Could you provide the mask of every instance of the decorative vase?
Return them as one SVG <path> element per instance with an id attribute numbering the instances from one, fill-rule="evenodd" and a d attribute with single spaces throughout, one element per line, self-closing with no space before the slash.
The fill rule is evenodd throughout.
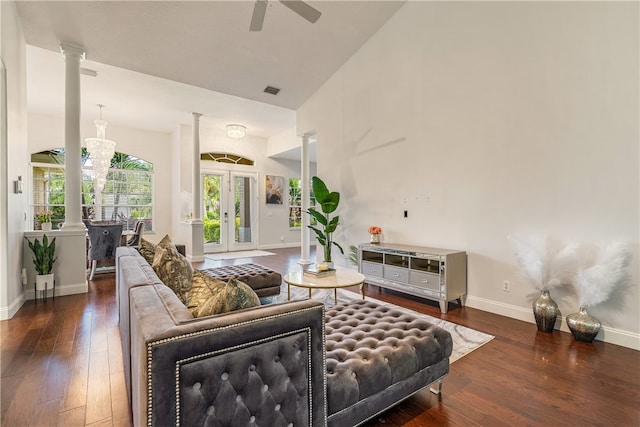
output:
<path id="1" fill-rule="evenodd" d="M 36 275 L 36 290 L 38 291 L 42 291 L 46 290 L 51 289 L 53 288 L 54 276 L 53 272 L 50 274 L 40 275 Z"/>
<path id="2" fill-rule="evenodd" d="M 601 322 L 596 318 L 588 314 L 588 313 L 585 307 L 580 307 L 578 313 L 569 314 L 566 318 L 567 324 L 575 339 L 579 341 L 592 342 L 598 333 L 601 327 Z"/>
<path id="3" fill-rule="evenodd" d="M 370 243 L 375 244 L 377 244 L 381 242 L 381 234 L 377 233 L 379 234 L 370 234 Z"/>
<path id="4" fill-rule="evenodd" d="M 537 299 L 533 301 L 532 307 L 538 330 L 544 332 L 553 332 L 556 320 L 559 313 L 559 308 L 555 301 L 551 298 L 548 290 L 542 290 L 540 295 Z"/>
<path id="5" fill-rule="evenodd" d="M 45 223 L 41 223 L 41 227 L 42 231 L 51 231 L 52 229 L 52 223 L 50 222 L 43 222 Z"/>

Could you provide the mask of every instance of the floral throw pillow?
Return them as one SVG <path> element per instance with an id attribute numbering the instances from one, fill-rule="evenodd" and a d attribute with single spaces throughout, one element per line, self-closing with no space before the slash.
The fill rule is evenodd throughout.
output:
<path id="1" fill-rule="evenodd" d="M 175 246 L 170 240 L 169 236 L 165 236 L 157 245 L 152 265 L 152 267 L 162 282 L 167 286 L 172 289 L 181 301 L 186 305 L 188 301 L 194 270 L 189 260 L 178 252 Z"/>
<path id="2" fill-rule="evenodd" d="M 200 317 L 228 312 L 241 309 L 259 306 L 260 302 L 258 297 L 251 287 L 242 282 L 238 281 L 235 277 L 231 277 L 227 283 L 221 281 L 199 271 L 195 271 L 193 277 L 192 285 L 189 300 L 188 307 L 194 317 Z"/>

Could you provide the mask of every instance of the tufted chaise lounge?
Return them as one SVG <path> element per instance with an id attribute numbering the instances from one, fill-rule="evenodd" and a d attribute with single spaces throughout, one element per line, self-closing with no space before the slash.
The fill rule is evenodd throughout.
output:
<path id="1" fill-rule="evenodd" d="M 328 426 L 354 426 L 385 410 L 430 384 L 438 382 L 439 393 L 442 379 L 449 371 L 449 357 L 452 351 L 452 339 L 448 332 L 416 316 L 369 301 L 356 300 L 347 304 L 341 304 L 328 309 L 325 314 Z"/>
<path id="2" fill-rule="evenodd" d="M 143 257 L 134 248 L 122 247 L 116 250 L 116 287 L 126 386 L 131 406 L 134 426 L 162 426 L 171 425 L 194 426 L 212 425 L 227 426 L 261 425 L 268 426 L 353 426 L 361 423 L 432 383 L 441 381 L 448 372 L 452 344 L 449 333 L 415 316 L 368 301 L 358 301 L 325 310 L 323 304 L 312 300 L 275 304 L 195 319 L 170 288 L 163 284 Z"/>

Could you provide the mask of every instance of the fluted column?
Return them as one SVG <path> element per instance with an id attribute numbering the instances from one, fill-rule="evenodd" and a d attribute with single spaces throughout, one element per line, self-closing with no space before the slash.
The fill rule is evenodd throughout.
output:
<path id="1" fill-rule="evenodd" d="M 204 226 L 202 218 L 202 210 L 201 206 L 202 202 L 200 168 L 200 131 L 199 122 L 202 114 L 193 112 L 193 134 L 192 181 L 192 207 L 191 234 L 191 252 L 190 257 L 193 262 L 204 260 Z"/>
<path id="2" fill-rule="evenodd" d="M 65 220 L 63 229 L 67 230 L 80 229 L 84 231 L 85 227 L 81 220 L 82 205 L 81 200 L 82 176 L 81 165 L 80 117 L 81 111 L 80 63 L 84 58 L 85 53 L 83 47 L 63 42 L 59 47 L 65 58 Z"/>
<path id="3" fill-rule="evenodd" d="M 301 150 L 301 199 L 302 213 L 301 217 L 302 221 L 301 228 L 301 258 L 299 263 L 304 265 L 311 263 L 310 256 L 310 230 L 308 226 L 310 223 L 309 215 L 305 213 L 309 208 L 310 192 L 310 177 L 309 171 L 310 167 L 309 160 L 309 134 L 304 134 L 302 137 Z"/>

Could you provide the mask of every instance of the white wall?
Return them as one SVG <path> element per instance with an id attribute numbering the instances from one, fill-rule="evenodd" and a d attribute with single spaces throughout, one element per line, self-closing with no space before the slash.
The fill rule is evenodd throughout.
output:
<path id="1" fill-rule="evenodd" d="M 632 285 L 621 300 L 607 302 L 589 310 L 607 326 L 599 338 L 640 349 L 640 307 L 638 259 L 639 211 L 638 3 L 623 2 L 409 2 L 297 111 L 297 133 L 317 130 L 318 173 L 334 189 L 342 192 L 342 226 L 336 240 L 347 245 L 366 241 L 368 225 L 382 226 L 385 241 L 467 250 L 469 305 L 533 322 L 530 305 L 526 297 L 530 290 L 520 277 L 507 236 L 513 233 L 545 233 L 554 238 L 590 245 L 624 238 L 633 246 Z M 564 316 L 578 310 L 575 295 L 562 291 L 554 296 Z M 502 280 L 512 280 L 512 292 L 502 291 Z"/>
<path id="2" fill-rule="evenodd" d="M 26 45 L 14 3 L 3 1 L 0 5 L 0 57 L 6 69 L 6 105 L 0 106 L 0 111 L 6 111 L 7 118 L 6 129 L 1 129 L 0 169 L 2 184 L 0 188 L 0 196 L 2 200 L 0 219 L 0 319 L 11 318 L 24 302 L 24 296 L 21 285 L 22 245 L 23 241 L 22 234 L 24 229 L 23 212 L 27 203 L 25 194 L 14 194 L 13 183 L 20 176 L 27 177 L 26 106 Z"/>
<path id="3" fill-rule="evenodd" d="M 157 242 L 166 234 L 170 234 L 172 225 L 172 192 L 166 190 L 172 188 L 172 170 L 175 166 L 171 154 L 171 135 L 166 133 L 121 127 L 109 124 L 106 136 L 116 142 L 116 151 L 123 152 L 140 158 L 152 163 L 154 168 L 154 233 L 145 233 L 145 238 L 151 241 Z M 29 138 L 29 153 L 34 153 L 54 148 L 64 147 L 64 118 L 30 113 L 28 122 Z M 91 120 L 82 120 L 80 130 L 82 141 L 89 137 L 95 137 L 96 133 L 95 126 Z M 30 184 L 26 174 L 25 195 L 29 194 Z M 33 222 L 29 219 L 25 227 L 30 229 Z M 30 157 L 25 161 L 28 165 Z"/>
<path id="4" fill-rule="evenodd" d="M 300 230 L 291 230 L 288 226 L 288 206 L 286 198 L 282 205 L 266 205 L 265 200 L 265 193 L 264 178 L 265 174 L 283 176 L 288 184 L 288 178 L 300 178 L 300 162 L 296 161 L 271 158 L 267 157 L 267 139 L 248 135 L 244 139 L 236 140 L 228 137 L 224 131 L 205 127 L 201 123 L 200 132 L 200 149 L 202 153 L 209 152 L 229 153 L 245 157 L 254 161 L 255 166 L 232 165 L 207 161 L 201 162 L 201 169 L 203 173 L 209 170 L 232 170 L 257 173 L 258 194 L 257 199 L 259 233 L 258 238 L 258 246 L 265 249 L 271 248 L 295 246 L 300 244 Z M 190 162 L 193 144 L 192 125 L 183 125 L 180 129 L 180 160 L 181 170 L 179 175 L 181 199 L 187 200 L 190 207 L 191 196 L 192 178 Z M 289 132 L 285 136 L 299 145 L 300 141 L 293 132 Z M 315 164 L 311 164 L 311 174 L 315 173 Z M 291 146 L 286 140 L 283 144 Z M 185 212 L 179 214 L 184 217 Z"/>

